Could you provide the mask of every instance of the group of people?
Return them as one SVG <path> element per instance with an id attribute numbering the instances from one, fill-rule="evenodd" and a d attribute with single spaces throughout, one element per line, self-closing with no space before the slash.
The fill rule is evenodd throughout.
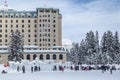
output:
<path id="1" fill-rule="evenodd" d="M 40 66 L 31 66 L 31 71 L 32 73 L 38 71 L 40 71 L 41 67 L 40 69 Z M 22 66 L 22 72 L 25 73 L 26 69 L 25 70 L 25 66 Z M 18 73 L 20 71 L 20 67 L 18 65 L 17 69 Z"/>
<path id="2" fill-rule="evenodd" d="M 110 74 L 114 73 L 113 72 L 113 70 L 116 70 L 116 67 L 114 66 L 110 66 L 112 67 L 103 65 L 101 67 L 102 73 L 107 72 L 105 71 L 110 70 Z"/>
<path id="3" fill-rule="evenodd" d="M 31 66 L 31 71 L 32 73 L 38 71 L 42 70 L 41 69 L 40 66 L 33 66 L 35 67 Z"/>
<path id="4" fill-rule="evenodd" d="M 22 66 L 22 72 L 25 73 L 25 66 Z M 20 71 L 20 67 L 18 65 L 17 69 L 18 73 Z"/>

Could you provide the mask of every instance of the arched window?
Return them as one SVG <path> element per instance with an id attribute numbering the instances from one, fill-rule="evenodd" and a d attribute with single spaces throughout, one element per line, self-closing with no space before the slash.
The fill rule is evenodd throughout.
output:
<path id="1" fill-rule="evenodd" d="M 33 60 L 35 60 L 37 56 L 35 53 L 33 56 Z"/>
<path id="2" fill-rule="evenodd" d="M 56 60 L 56 54 L 53 54 L 53 60 Z"/>
<path id="3" fill-rule="evenodd" d="M 43 55 L 42 53 L 39 57 L 40 60 L 43 60 Z"/>
<path id="4" fill-rule="evenodd" d="M 61 60 L 63 59 L 63 55 L 61 53 L 59 56 L 60 61 Z"/>
<path id="5" fill-rule="evenodd" d="M 27 60 L 30 60 L 30 56 L 29 53 L 26 57 Z"/>
<path id="6" fill-rule="evenodd" d="M 46 60 L 50 60 L 50 55 L 48 53 L 46 56 Z"/>

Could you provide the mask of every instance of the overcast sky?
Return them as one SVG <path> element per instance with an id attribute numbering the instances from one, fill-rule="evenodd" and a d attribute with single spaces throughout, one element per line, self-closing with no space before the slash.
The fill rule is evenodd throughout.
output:
<path id="1" fill-rule="evenodd" d="M 90 30 L 95 31 L 97 30 L 100 34 L 100 36 L 102 35 L 104 31 L 108 31 L 109 30 L 113 32 L 118 31 L 120 36 L 120 0 L 7 0 L 8 4 L 8 6 L 14 9 L 19 10 L 30 10 L 35 11 L 37 7 L 44 7 L 46 4 L 46 8 L 47 7 L 57 8 L 60 9 L 60 13 L 61 13 L 63 17 L 62 20 L 62 37 L 63 39 L 67 39 L 71 40 L 75 42 L 80 42 L 82 38 L 83 39 L 85 38 L 85 34 L 90 31 Z M 4 1 L 5 0 L 0 0 L 0 5 L 2 5 Z"/>

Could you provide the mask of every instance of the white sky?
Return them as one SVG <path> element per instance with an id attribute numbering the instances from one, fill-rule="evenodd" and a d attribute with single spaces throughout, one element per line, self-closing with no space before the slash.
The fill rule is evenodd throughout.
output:
<path id="1" fill-rule="evenodd" d="M 95 31 L 97 30 L 99 33 L 101 37 L 104 31 L 106 31 L 111 30 L 109 31 L 115 32 L 117 30 L 120 35 L 120 0 L 7 0 L 9 7 L 11 7 L 17 10 L 31 10 L 35 11 L 37 7 L 44 7 L 45 4 L 47 8 L 48 7 L 56 8 L 60 9 L 60 13 L 61 13 L 63 17 L 62 20 L 62 37 L 63 39 L 67 39 L 71 40 L 75 42 L 80 42 L 82 38 L 83 39 L 85 38 L 85 34 L 90 31 L 90 30 Z M 4 1 L 5 0 L 0 0 L 0 5 L 2 5 Z"/>

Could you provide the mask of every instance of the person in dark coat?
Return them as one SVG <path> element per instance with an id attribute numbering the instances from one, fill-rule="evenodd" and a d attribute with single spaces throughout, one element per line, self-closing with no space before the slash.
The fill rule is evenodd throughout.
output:
<path id="1" fill-rule="evenodd" d="M 33 65 L 31 68 L 31 72 L 33 73 Z"/>
<path id="2" fill-rule="evenodd" d="M 23 73 L 25 73 L 25 66 L 23 66 L 22 69 Z"/>
<path id="3" fill-rule="evenodd" d="M 39 72 L 41 69 L 39 65 L 39 67 Z"/>
<path id="4" fill-rule="evenodd" d="M 18 73 L 20 69 L 18 65 L 17 69 Z"/>

